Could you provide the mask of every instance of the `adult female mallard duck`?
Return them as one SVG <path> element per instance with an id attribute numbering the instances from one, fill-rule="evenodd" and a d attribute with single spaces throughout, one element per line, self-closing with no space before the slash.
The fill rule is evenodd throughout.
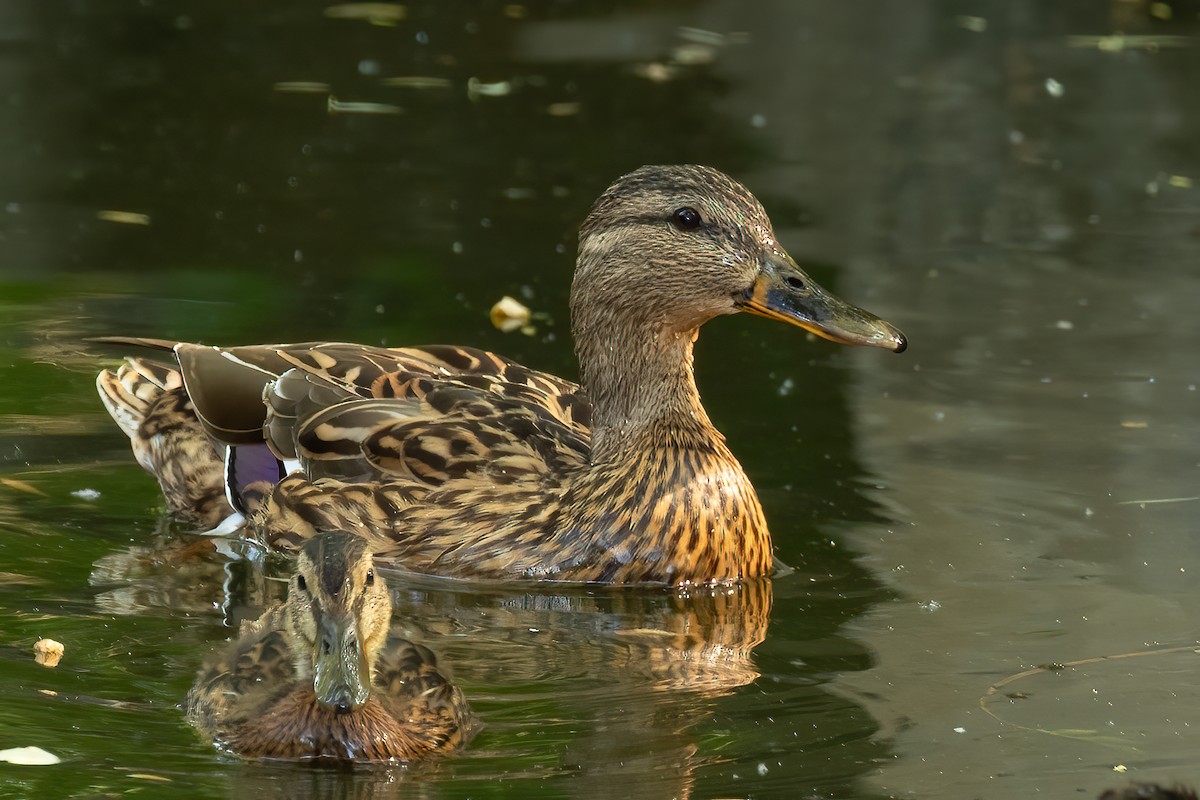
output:
<path id="1" fill-rule="evenodd" d="M 821 289 L 781 247 L 763 207 L 745 187 L 714 169 L 698 166 L 648 166 L 620 178 L 596 201 L 581 229 L 570 307 L 582 385 L 531 370 L 493 353 L 462 347 L 385 348 L 329 343 L 220 348 L 143 339 L 105 340 L 175 351 L 190 400 L 207 432 L 226 449 L 226 480 L 231 500 L 268 544 L 288 546 L 320 529 L 350 529 L 368 536 L 378 557 L 414 570 L 456 576 L 518 577 L 622 583 L 728 582 L 768 575 L 773 561 L 770 535 L 754 488 L 702 407 L 693 375 L 693 345 L 702 324 L 719 315 L 746 311 L 800 326 L 831 341 L 903 351 L 907 341 L 895 327 Z M 101 394 L 117 377 L 101 374 Z"/>
<path id="2" fill-rule="evenodd" d="M 423 646 L 399 638 L 388 642 L 392 604 L 384 579 L 376 575 L 364 538 L 337 531 L 313 536 L 301 549 L 286 601 L 266 611 L 258 620 L 244 625 L 240 637 L 201 671 L 185 703 L 189 721 L 220 746 L 242 756 L 312 760 L 411 762 L 460 747 L 474 728 L 465 696 L 439 671 L 435 655 Z"/>

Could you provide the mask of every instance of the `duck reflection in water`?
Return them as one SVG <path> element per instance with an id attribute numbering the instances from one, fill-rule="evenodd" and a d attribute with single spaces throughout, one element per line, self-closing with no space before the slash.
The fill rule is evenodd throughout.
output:
<path id="1" fill-rule="evenodd" d="M 185 703 L 189 721 L 220 746 L 242 756 L 307 760 L 411 762 L 459 749 L 475 729 L 464 694 L 446 678 L 429 648 L 404 639 L 390 639 L 392 603 L 385 581 L 377 575 L 364 538 L 344 533 L 322 533 L 308 541 L 300 552 L 286 601 L 267 610 L 259 619 L 243 626 L 240 637 L 202 669 Z"/>

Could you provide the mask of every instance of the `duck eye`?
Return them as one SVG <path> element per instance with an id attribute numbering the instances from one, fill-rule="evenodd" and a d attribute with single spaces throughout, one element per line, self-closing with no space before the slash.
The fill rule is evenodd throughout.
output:
<path id="1" fill-rule="evenodd" d="M 684 230 L 696 229 L 701 223 L 701 216 L 696 210 L 690 207 L 683 207 L 676 210 L 672 216 L 672 220 L 677 227 Z"/>
<path id="2" fill-rule="evenodd" d="M 375 581 L 375 575 L 373 569 L 369 569 L 366 574 L 365 581 L 366 586 L 373 586 Z"/>
<path id="3" fill-rule="evenodd" d="M 296 579 L 296 585 L 298 590 L 303 592 L 307 590 L 307 584 L 305 579 L 302 575 L 298 575 Z"/>

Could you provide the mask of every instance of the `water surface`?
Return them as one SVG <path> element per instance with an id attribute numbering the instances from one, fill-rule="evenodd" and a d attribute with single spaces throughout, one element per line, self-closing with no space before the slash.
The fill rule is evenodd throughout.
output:
<path id="1" fill-rule="evenodd" d="M 65 759 L 59 767 L 0 766 L 0 796 L 529 797 L 1088 797 L 1127 778 L 1198 781 L 1195 574 L 1200 568 L 1197 534 L 1200 383 L 1200 106 L 1194 101 L 1200 27 L 1195 4 L 905 3 L 682 3 L 410 4 L 363 19 L 342 7 L 109 1 L 103 4 L 14 2 L 0 10 L 5 108 L 0 168 L 0 600 L 0 748 L 38 744 Z M 333 339 L 389 344 L 453 342 L 493 348 L 535 367 L 574 376 L 566 307 L 576 228 L 592 199 L 618 174 L 654 162 L 706 162 L 737 175 L 764 200 L 784 244 L 828 287 L 897 323 L 913 343 L 905 355 L 848 351 L 755 318 L 728 318 L 707 327 L 697 349 L 698 380 L 710 412 L 758 486 L 787 575 L 728 594 L 459 584 L 392 574 L 400 628 L 440 652 L 487 725 L 461 757 L 409 770 L 330 771 L 243 764 L 197 739 L 177 708 L 205 654 L 275 596 L 283 563 L 255 558 L 171 557 L 195 540 L 161 515 L 161 500 L 94 396 L 94 372 L 117 358 L 80 340 L 113 333 L 225 343 Z M 549 316 L 530 337 L 493 330 L 485 312 L 504 293 Z M 988 688 L 1030 668 L 1162 648 L 1186 649 L 1016 677 L 981 706 Z M 45 635 L 66 643 L 67 657 L 53 672 L 32 663 L 31 644 Z"/>

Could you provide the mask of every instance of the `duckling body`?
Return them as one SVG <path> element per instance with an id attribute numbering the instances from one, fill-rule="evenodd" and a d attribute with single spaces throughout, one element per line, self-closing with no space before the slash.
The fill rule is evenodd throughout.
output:
<path id="1" fill-rule="evenodd" d="M 704 321 L 742 310 L 794 323 L 834 341 L 903 350 L 905 338 L 889 324 L 824 292 L 777 246 L 767 215 L 753 195 L 729 177 L 706 167 L 645 167 L 619 180 L 599 198 L 581 229 L 579 259 L 572 291 L 572 317 L 582 385 L 534 371 L 492 353 L 460 347 L 382 349 L 338 343 L 219 348 L 150 340 L 113 340 L 173 350 L 205 431 L 229 448 L 235 468 L 226 470 L 234 501 L 258 535 L 273 546 L 294 546 L 318 529 L 352 529 L 370 538 L 378 556 L 413 570 L 463 577 L 525 577 L 617 583 L 707 583 L 753 579 L 771 572 L 771 536 L 752 484 L 703 409 L 693 376 L 691 348 Z M 236 469 L 242 448 L 260 448 L 264 442 L 291 474 L 279 481 Z"/>
<path id="2" fill-rule="evenodd" d="M 259 619 L 244 626 L 240 637 L 202 669 L 186 701 L 187 718 L 200 732 L 223 748 L 246 757 L 310 760 L 411 762 L 460 748 L 473 730 L 473 720 L 463 693 L 440 672 L 435 654 L 417 643 L 388 637 L 391 603 L 382 579 L 375 578 L 364 540 L 346 533 L 323 533 L 309 540 L 300 553 L 300 565 L 289 586 L 289 600 L 266 611 Z"/>

